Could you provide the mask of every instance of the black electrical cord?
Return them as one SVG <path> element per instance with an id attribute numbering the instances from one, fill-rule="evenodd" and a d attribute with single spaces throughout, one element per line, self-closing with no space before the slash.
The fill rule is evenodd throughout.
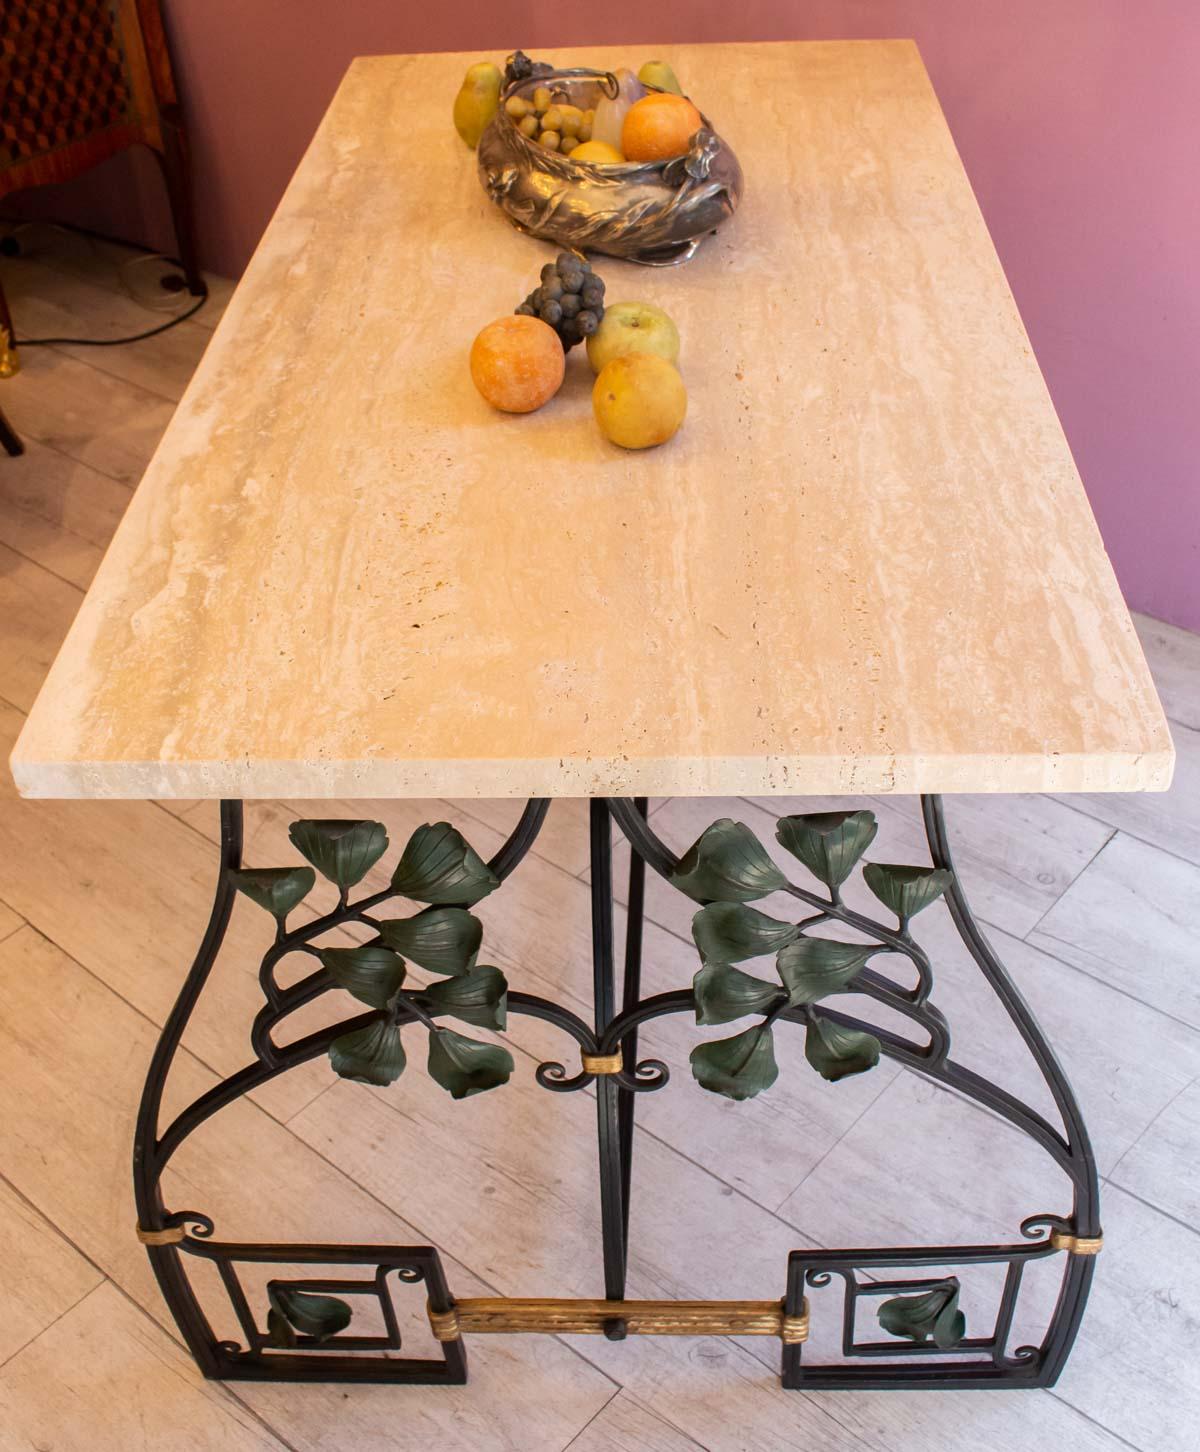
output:
<path id="1" fill-rule="evenodd" d="M 194 305 L 186 311 L 174 316 L 163 324 L 136 334 L 114 339 L 54 337 L 32 339 L 20 337 L 11 340 L 14 347 L 23 348 L 60 345 L 79 345 L 93 347 L 119 346 L 147 339 L 163 333 L 194 316 L 207 300 L 208 292 L 206 284 L 203 292 Z"/>
<path id="2" fill-rule="evenodd" d="M 15 337 L 10 340 L 13 347 L 24 348 L 43 346 L 75 345 L 94 347 L 120 346 L 144 340 L 161 334 L 196 315 L 208 299 L 209 293 L 207 283 L 201 278 L 202 291 L 193 306 L 169 319 L 164 323 L 136 334 L 114 339 L 102 339 L 69 337 L 25 338 Z M 117 243 L 150 256 L 159 255 L 150 247 L 110 237 L 75 224 L 56 223 L 52 225 L 90 237 Z M 182 264 L 175 259 L 163 256 L 165 262 L 182 270 Z M 19 255 L 19 251 L 15 254 L 6 250 L 7 255 Z"/>

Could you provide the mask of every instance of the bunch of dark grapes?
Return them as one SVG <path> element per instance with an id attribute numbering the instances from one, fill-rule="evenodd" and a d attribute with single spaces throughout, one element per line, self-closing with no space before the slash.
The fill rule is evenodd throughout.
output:
<path id="1" fill-rule="evenodd" d="M 520 81 L 547 74 L 554 70 L 550 63 L 532 61 L 523 51 L 518 50 L 507 58 L 504 80 L 506 87 L 516 81 Z"/>
<path id="2" fill-rule="evenodd" d="M 545 264 L 541 272 L 541 282 L 514 311 L 519 315 L 536 316 L 556 330 L 565 351 L 595 333 L 603 317 L 605 285 L 587 261 L 570 252 L 561 252 L 555 262 Z"/>

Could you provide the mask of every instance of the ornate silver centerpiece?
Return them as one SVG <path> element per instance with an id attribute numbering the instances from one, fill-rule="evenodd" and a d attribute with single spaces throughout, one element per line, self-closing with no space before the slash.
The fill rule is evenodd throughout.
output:
<path id="1" fill-rule="evenodd" d="M 477 146 L 479 176 L 490 197 L 519 229 L 579 251 L 594 251 L 650 265 L 670 265 L 690 259 L 702 239 L 732 215 L 740 199 L 744 179 L 736 156 L 703 116 L 704 127 L 693 135 L 687 154 L 667 161 L 617 164 L 575 162 L 523 136 L 503 105 L 513 95 L 528 99 L 539 86 L 547 86 L 555 98 L 586 110 L 595 107 L 603 96 L 616 97 L 619 82 L 611 72 L 573 69 L 552 71 L 512 81 L 502 91 L 500 107 Z"/>

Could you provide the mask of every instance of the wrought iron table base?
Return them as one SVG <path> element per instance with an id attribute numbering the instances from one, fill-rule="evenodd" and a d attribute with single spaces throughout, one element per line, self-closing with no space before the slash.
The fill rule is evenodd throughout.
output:
<path id="1" fill-rule="evenodd" d="M 681 861 L 649 827 L 645 799 L 592 799 L 590 810 L 594 1022 L 546 999 L 518 991 L 506 993 L 507 1011 L 532 1015 L 563 1029 L 579 1047 L 580 1069 L 543 1062 L 535 1077 L 548 1090 L 566 1093 L 595 1082 L 604 1299 L 455 1299 L 433 1246 L 236 1243 L 214 1239 L 214 1222 L 200 1210 L 167 1210 L 160 1190 L 163 1170 L 188 1136 L 211 1116 L 277 1075 L 372 1032 L 371 1044 L 418 1021 L 436 1037 L 440 1012 L 486 1022 L 431 992 L 395 990 L 384 1003 L 332 976 L 336 966 L 311 940 L 352 921 L 389 933 L 373 910 L 396 895 L 432 904 L 400 927 L 464 924 L 472 895 L 445 872 L 437 889 L 416 886 L 408 845 L 391 887 L 351 903 L 343 871 L 353 852 L 387 837 L 376 823 L 296 823 L 292 841 L 340 888 L 337 908 L 288 932 L 285 918 L 312 869 L 242 872 L 242 803 L 222 802 L 219 876 L 207 932 L 152 1058 L 137 1122 L 133 1169 L 138 1227 L 164 1296 L 199 1367 L 209 1378 L 462 1384 L 468 1376 L 464 1337 L 495 1332 L 772 1335 L 782 1342 L 782 1384 L 788 1388 L 1036 1387 L 1056 1382 L 1078 1331 L 1101 1241 L 1096 1166 L 1077 1103 L 1059 1064 L 1015 986 L 976 926 L 953 870 L 940 798 L 921 801 L 933 869 L 865 867 L 873 891 L 898 914 L 894 931 L 844 906 L 838 887 L 876 830 L 869 812 L 780 819 L 780 840 L 827 884 L 823 896 L 770 876 L 779 873 L 741 824 L 717 822 Z M 635 1101 L 668 1081 L 664 1062 L 637 1059 L 639 1026 L 657 1016 L 694 1011 L 709 1023 L 762 1012 L 762 1024 L 725 1044 L 719 1064 L 710 1050 L 693 1053 L 693 1071 L 702 1084 L 739 1099 L 758 1091 L 749 1075 L 776 1072 L 768 1041 L 775 1022 L 805 1026 L 809 1061 L 828 1079 L 869 1066 L 853 1056 L 879 1052 L 986 1107 L 1031 1138 L 1069 1178 L 1074 1196 L 1068 1214 L 1031 1214 L 1010 1244 L 793 1251 L 781 1271 L 781 1294 L 776 1301 L 637 1302 L 625 1300 Z M 275 912 L 279 929 L 260 969 L 265 1003 L 252 1028 L 253 1062 L 211 1088 L 163 1128 L 162 1094 L 181 1039 L 218 956 L 238 887 Z M 932 965 L 908 932 L 908 916 L 943 891 L 958 934 L 1027 1046 L 1053 1097 L 1062 1127 L 950 1056 L 950 1028 L 931 1001 Z M 706 906 L 695 920 L 703 967 L 693 988 L 640 995 L 646 865 Z M 1041 1344 L 1008 1348 L 1026 1264 L 1056 1254 L 1064 1266 L 1057 1304 Z M 532 847 L 550 803 L 531 799 L 509 839 L 486 866 L 449 827 L 435 846 L 457 838 L 456 870 L 497 887 Z M 271 1032 L 288 1014 L 337 987 L 348 987 L 374 1008 L 280 1047 Z M 967 1328 L 957 1308 L 959 1280 L 943 1271 L 989 1264 L 1006 1267 L 993 1324 Z M 440 1358 L 404 1357 L 393 1294 L 421 1285 Z M 217 1339 L 188 1273 L 195 1258 L 213 1262 L 240 1328 L 241 1341 Z M 925 1032 L 925 1043 L 815 1003 L 836 991 L 853 991 L 899 1012 Z M 618 1010 L 611 840 L 614 821 L 631 845 L 624 966 Z M 805 1360 L 810 1314 L 840 1319 L 829 1298 L 806 1295 L 841 1280 L 841 1361 Z M 733 969 L 751 931 L 780 950 L 781 989 Z M 814 911 L 794 928 L 746 908 L 747 902 L 775 890 L 787 891 Z M 265 1319 L 252 1307 L 239 1269 L 252 1264 L 280 1266 L 281 1277 L 268 1283 Z M 288 952 L 310 953 L 323 966 L 285 988 L 276 982 L 275 967 Z M 865 965 L 872 955 L 904 955 L 917 970 L 914 988 Z M 384 1335 L 356 1335 L 346 1329 L 364 1296 L 380 1307 Z M 869 940 L 857 956 L 811 932 L 822 923 L 841 924 Z M 859 1340 L 856 1310 L 880 1297 L 881 1340 Z M 454 1081 L 456 1098 L 496 1084 L 494 1049 L 473 1045 L 492 1057 L 490 1078 Z M 483 985 L 472 956 L 458 984 Z M 345 1275 L 304 1276 L 304 1267 L 340 1267 Z M 729 1004 L 729 993 L 750 995 L 755 1005 Z M 380 946 L 372 971 L 396 955 Z"/>

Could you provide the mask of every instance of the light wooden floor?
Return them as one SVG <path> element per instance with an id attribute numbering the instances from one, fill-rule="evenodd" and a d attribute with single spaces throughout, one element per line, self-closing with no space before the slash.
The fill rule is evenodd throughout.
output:
<path id="1" fill-rule="evenodd" d="M 213 884 L 213 804 L 22 803 L 0 783 L 0 1449 L 495 1449 L 651 1452 L 871 1449 L 875 1452 L 1044 1449 L 1192 1452 L 1200 1405 L 1200 638 L 1145 620 L 1138 623 L 1173 725 L 1180 766 L 1167 797 L 953 799 L 947 806 L 967 889 L 991 936 L 1060 1052 L 1088 1114 L 1103 1175 L 1106 1247 L 1076 1352 L 1056 1390 L 1036 1393 L 783 1394 L 776 1385 L 774 1345 L 755 1341 L 478 1338 L 470 1346 L 472 1382 L 466 1389 L 221 1386 L 203 1383 L 182 1351 L 134 1237 L 128 1163 L 133 1111 L 151 1047 L 202 930 Z M 630 1295 L 775 1297 L 793 1246 L 1012 1239 L 1023 1215 L 1067 1207 L 1061 1178 L 995 1119 L 892 1065 L 832 1087 L 806 1069 L 796 1040 L 780 1043 L 781 1079 L 763 1100 L 739 1106 L 699 1092 L 686 1069 L 695 1026 L 672 1018 L 644 1032 L 645 1049 L 675 1066 L 672 1085 L 639 1103 Z M 519 1070 L 508 1088 L 455 1105 L 417 1065 L 389 1092 L 336 1081 L 322 1062 L 266 1087 L 202 1131 L 169 1174 L 168 1202 L 211 1212 L 222 1238 L 337 1239 L 439 1244 L 459 1294 L 601 1294 L 590 1097 L 549 1095 L 532 1084 L 534 1063 L 565 1052 L 561 1035 L 519 1019 L 509 1035 Z M 9 745 L 229 292 L 225 285 L 196 321 L 135 348 L 28 350 L 0 402 L 30 446 L 23 460 L 0 459 L 0 733 Z M 483 908 L 486 953 L 517 985 L 582 1005 L 589 989 L 585 813 L 572 802 L 556 805 L 535 854 Z M 42 232 L 27 237 L 33 255 L 0 264 L 19 328 L 27 334 L 145 327 L 145 312 L 116 291 L 113 250 Z M 175 1101 L 245 1063 L 264 918 L 239 902 L 217 987 L 188 1033 Z M 919 920 L 961 1057 L 1037 1098 L 1031 1067 L 935 908 Z M 398 844 L 419 821 L 450 812 L 486 856 L 515 817 L 515 805 L 406 802 L 320 808 L 319 815 L 379 815 Z M 687 984 L 695 968 L 685 904 L 652 887 L 647 989 Z M 767 804 L 676 801 L 657 810 L 656 827 L 679 847 L 725 811 L 773 837 Z M 256 866 L 292 861 L 285 828 L 304 803 L 253 808 L 246 856 Z M 878 800 L 881 854 L 902 862 L 921 850 L 912 800 Z M 1036 1337 L 1050 1287 L 1037 1281 L 1019 1331 Z M 837 1311 L 813 1292 L 814 1341 L 826 1346 Z M 981 1314 L 993 1286 L 968 1284 L 963 1303 Z"/>

